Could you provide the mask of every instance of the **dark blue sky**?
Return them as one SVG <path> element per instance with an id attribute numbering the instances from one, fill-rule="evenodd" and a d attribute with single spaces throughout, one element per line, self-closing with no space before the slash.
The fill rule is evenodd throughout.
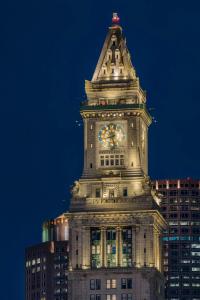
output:
<path id="1" fill-rule="evenodd" d="M 75 121 L 79 119 L 79 102 L 84 99 L 84 79 L 91 79 L 111 19 L 112 11 L 119 13 L 129 49 L 143 88 L 147 91 L 148 106 L 154 108 L 153 114 L 158 122 L 151 126 L 149 146 L 149 169 L 152 178 L 200 177 L 200 164 L 199 160 L 200 146 L 199 130 L 200 108 L 199 88 L 200 84 L 200 1 L 173 0 L 163 1 L 158 0 L 122 1 L 103 0 L 99 1 L 80 0 L 74 1 L 9 0 L 1 2 L 0 17 L 1 44 L 0 51 L 0 131 L 1 144 L 0 151 L 0 165 L 1 233 L 1 286 L 1 300 L 23 300 L 23 263 L 25 246 L 39 242 L 41 237 L 40 230 L 42 221 L 55 216 L 67 209 L 69 200 L 69 187 L 81 174 L 83 158 L 82 151 L 82 127 L 77 127 Z"/>

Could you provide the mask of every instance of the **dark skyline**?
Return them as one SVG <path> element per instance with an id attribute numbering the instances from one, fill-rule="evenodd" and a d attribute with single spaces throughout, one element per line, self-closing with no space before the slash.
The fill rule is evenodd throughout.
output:
<path id="1" fill-rule="evenodd" d="M 118 12 L 131 55 L 133 64 L 140 79 L 142 87 L 147 91 L 147 102 L 152 114 L 158 121 L 150 126 L 149 149 L 149 173 L 152 178 L 200 178 L 200 163 L 198 159 L 200 150 L 199 129 L 200 43 L 199 39 L 200 31 L 200 3 L 196 1 L 169 1 L 165 2 L 144 0 L 138 1 L 78 1 L 10 1 L 1 3 L 0 15 L 1 29 L 0 68 L 1 87 L 0 91 L 1 101 L 1 163 L 0 174 L 1 186 L 0 193 L 2 206 L 1 269 L 3 287 L 1 295 L 2 300 L 21 300 L 24 296 L 24 248 L 29 245 L 39 243 L 41 239 L 41 224 L 44 220 L 55 217 L 67 209 L 70 197 L 69 190 L 74 180 L 80 177 L 82 170 L 83 156 L 82 149 L 83 139 L 82 126 L 78 126 L 76 120 L 81 121 L 79 113 L 79 103 L 85 99 L 84 80 L 91 79 L 114 11 Z"/>

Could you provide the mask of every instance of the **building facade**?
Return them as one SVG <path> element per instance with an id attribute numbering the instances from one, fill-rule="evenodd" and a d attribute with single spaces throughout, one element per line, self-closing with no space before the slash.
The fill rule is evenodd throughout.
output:
<path id="1" fill-rule="evenodd" d="M 64 212 L 63 214 L 54 219 L 48 220 L 43 223 L 42 230 L 42 242 L 53 241 L 68 241 L 69 239 L 69 230 L 68 219 L 65 214 Z"/>
<path id="2" fill-rule="evenodd" d="M 173 180 L 158 180 L 153 182 L 153 189 L 163 195 L 161 204 L 163 217 L 167 220 L 169 226 L 163 236 L 164 273 L 167 279 L 166 286 L 166 299 L 171 300 L 200 300 L 200 184 L 199 180 L 189 179 Z"/>
<path id="3" fill-rule="evenodd" d="M 67 241 L 52 241 L 39 244 L 32 247 L 27 248 L 25 256 L 26 258 L 26 269 L 25 273 L 26 281 L 26 300 L 68 300 L 68 287 L 67 283 L 68 275 L 68 254 L 69 250 Z"/>
<path id="4" fill-rule="evenodd" d="M 68 235 L 69 237 L 68 219 L 64 214 L 54 219 L 44 222 L 43 226 L 42 243 L 26 248 L 25 255 L 25 300 L 68 300 L 68 272 L 69 250 Z"/>
<path id="5" fill-rule="evenodd" d="M 130 54 L 126 45 L 126 41 L 123 35 L 118 16 L 113 14 L 113 23 L 109 30 L 97 65 L 92 80 L 85 83 L 85 88 L 87 100 L 81 104 L 81 114 L 84 125 L 84 165 L 82 177 L 74 183 L 69 214 L 69 243 L 70 248 L 69 259 L 69 300 L 159 300 L 164 299 L 164 279 L 162 273 L 161 233 L 166 224 L 159 210 L 159 198 L 151 189 L 148 173 L 148 128 L 151 123 L 151 119 L 146 106 L 146 94 L 142 89 L 134 68 L 131 62 Z"/>

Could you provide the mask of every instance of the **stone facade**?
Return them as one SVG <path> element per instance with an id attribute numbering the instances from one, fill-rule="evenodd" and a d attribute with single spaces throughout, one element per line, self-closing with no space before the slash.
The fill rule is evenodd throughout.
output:
<path id="1" fill-rule="evenodd" d="M 86 81 L 85 88 L 87 96 L 87 100 L 81 104 L 81 113 L 84 125 L 84 165 L 82 177 L 74 183 L 69 214 L 69 240 L 70 244 L 69 263 L 69 300 L 147 300 L 164 299 L 164 282 L 162 274 L 161 255 L 161 233 L 166 224 L 159 210 L 159 198 L 151 190 L 148 174 L 148 128 L 151 123 L 151 118 L 146 107 L 146 95 L 141 87 L 130 57 L 121 28 L 117 23 L 113 23 L 108 32 L 92 81 Z M 113 18 L 114 21 L 119 19 Z"/>

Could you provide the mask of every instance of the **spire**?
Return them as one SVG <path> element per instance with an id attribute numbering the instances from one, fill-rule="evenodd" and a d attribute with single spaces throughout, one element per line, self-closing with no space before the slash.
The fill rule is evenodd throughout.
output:
<path id="1" fill-rule="evenodd" d="M 129 79 L 135 79 L 136 77 L 135 70 L 131 62 L 130 54 L 126 45 L 126 41 L 122 33 L 122 29 L 119 23 L 120 19 L 117 14 L 118 13 L 113 13 L 112 24 L 109 30 L 101 52 L 100 57 L 95 70 L 92 80 L 92 82 L 109 81 L 117 80 L 121 81 Z"/>

